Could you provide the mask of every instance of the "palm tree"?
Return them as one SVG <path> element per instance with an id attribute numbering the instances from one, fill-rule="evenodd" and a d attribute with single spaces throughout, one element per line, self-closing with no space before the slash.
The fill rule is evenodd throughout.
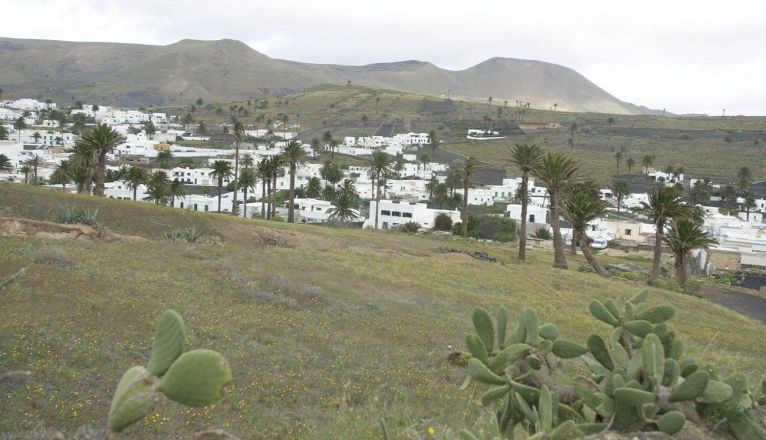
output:
<path id="1" fill-rule="evenodd" d="M 242 166 L 247 169 L 247 168 L 254 166 L 254 160 L 253 156 L 249 153 L 245 153 L 242 158 Z"/>
<path id="2" fill-rule="evenodd" d="M 370 162 L 370 171 L 372 178 L 373 189 L 376 202 L 374 229 L 378 229 L 380 193 L 380 185 L 381 179 L 385 179 L 391 172 L 390 167 L 389 169 L 390 161 L 389 156 L 385 153 L 381 151 L 377 151 L 372 154 Z M 378 183 L 377 188 L 375 183 L 376 179 Z"/>
<path id="3" fill-rule="evenodd" d="M 123 181 L 127 187 L 133 191 L 133 201 L 137 201 L 137 190 L 140 185 L 146 183 L 148 176 L 146 170 L 142 168 L 134 166 L 130 166 L 123 177 Z"/>
<path id="4" fill-rule="evenodd" d="M 675 257 L 674 267 L 675 267 L 677 281 L 682 285 L 687 281 L 688 276 L 686 266 L 689 253 L 696 248 L 708 248 L 708 246 L 715 243 L 704 230 L 701 224 L 689 219 L 678 219 L 680 220 L 671 222 L 669 229 L 662 235 L 662 239 L 670 248 Z"/>
<path id="5" fill-rule="evenodd" d="M 742 203 L 741 207 L 746 213 L 746 221 L 749 221 L 749 215 L 754 208 L 756 208 L 755 197 L 750 193 L 746 193 L 744 197 L 744 203 Z"/>
<path id="6" fill-rule="evenodd" d="M 632 174 L 631 173 L 632 168 L 635 164 L 635 159 L 631 157 L 632 158 L 628 158 L 626 163 L 628 167 L 628 175 Z"/>
<path id="7" fill-rule="evenodd" d="M 654 162 L 654 156 L 652 155 L 647 155 L 649 154 L 642 156 L 642 165 L 644 168 L 644 174 L 648 174 L 648 167 L 652 166 Z"/>
<path id="8" fill-rule="evenodd" d="M 308 181 L 305 191 L 305 196 L 308 198 L 313 198 L 315 199 L 320 197 L 322 189 L 321 186 L 321 182 L 319 178 L 315 177 L 311 177 Z"/>
<path id="9" fill-rule="evenodd" d="M 571 148 L 574 148 L 575 141 L 574 140 L 576 131 L 578 130 L 578 124 L 574 121 L 573 121 L 569 128 L 570 138 L 569 143 Z"/>
<path id="10" fill-rule="evenodd" d="M 346 220 L 357 220 L 359 216 L 357 212 L 354 208 L 351 195 L 341 193 L 334 206 L 328 209 L 329 218 L 339 220 L 341 224 L 341 227 L 345 227 Z"/>
<path id="11" fill-rule="evenodd" d="M 175 178 L 167 187 L 168 196 L 170 197 L 170 206 L 174 208 L 174 202 L 176 198 L 180 198 L 186 195 L 186 191 L 183 183 L 180 179 Z"/>
<path id="12" fill-rule="evenodd" d="M 433 130 L 429 132 L 429 138 L 431 145 L 432 153 L 432 157 L 435 162 L 436 160 L 436 151 L 438 147 L 438 139 L 436 134 Z"/>
<path id="13" fill-rule="evenodd" d="M 471 185 L 471 178 L 475 170 L 478 162 L 474 157 L 468 157 L 464 162 L 462 167 L 463 185 L 463 203 L 461 215 L 461 236 L 466 237 L 468 233 L 468 190 Z"/>
<path id="14" fill-rule="evenodd" d="M 741 166 L 737 171 L 737 188 L 743 193 L 749 186 L 752 181 L 752 173 L 750 169 L 746 166 Z"/>
<path id="15" fill-rule="evenodd" d="M 24 183 L 26 184 L 30 183 L 28 178 L 29 174 L 32 170 L 31 166 L 24 164 L 19 169 L 24 175 Z"/>
<path id="16" fill-rule="evenodd" d="M 256 171 L 248 166 L 240 172 L 240 177 L 239 182 L 243 191 L 243 216 L 247 219 L 247 194 L 249 189 L 254 187 L 256 183 Z M 244 163 L 244 157 L 243 160 Z"/>
<path id="17" fill-rule="evenodd" d="M 566 258 L 564 252 L 564 244 L 561 234 L 559 218 L 559 211 L 561 204 L 561 195 L 566 188 L 574 181 L 578 168 L 578 162 L 560 153 L 549 152 L 543 156 L 537 167 L 534 168 L 532 172 L 543 184 L 547 189 L 549 197 L 549 203 L 550 223 L 553 230 L 554 260 L 553 266 L 557 268 L 567 268 Z"/>
<path id="18" fill-rule="evenodd" d="M 42 137 L 39 132 L 34 132 L 33 137 L 35 141 L 35 144 L 37 144 L 39 143 L 39 139 Z"/>
<path id="19" fill-rule="evenodd" d="M 662 236 L 665 225 L 671 219 L 678 221 L 685 218 L 691 218 L 694 214 L 694 207 L 684 204 L 683 200 L 682 193 L 674 187 L 658 187 L 651 190 L 649 194 L 649 203 L 641 202 L 641 206 L 634 211 L 644 215 L 654 224 L 656 229 L 653 262 L 648 281 L 649 286 L 653 284 L 659 276 L 661 261 L 661 254 Z"/>
<path id="20" fill-rule="evenodd" d="M 233 198 L 232 215 L 238 215 L 238 205 L 237 201 L 239 186 L 238 180 L 239 176 L 239 152 L 240 144 L 245 136 L 244 124 L 240 121 L 234 119 L 232 129 L 232 134 L 234 135 L 235 141 L 234 170 L 233 169 L 234 186 L 233 190 L 234 190 Z"/>
<path id="21" fill-rule="evenodd" d="M 345 179 L 339 191 L 340 195 L 348 195 L 353 201 L 357 196 L 357 190 L 355 185 L 353 181 L 349 179 Z"/>
<path id="22" fill-rule="evenodd" d="M 223 189 L 223 181 L 233 175 L 231 165 L 229 161 L 225 160 L 216 160 L 213 164 L 213 170 L 210 174 L 210 177 L 217 179 L 218 195 L 218 205 L 217 212 L 220 213 L 221 211 L 221 200 Z"/>
<path id="23" fill-rule="evenodd" d="M 104 196 L 104 189 L 106 166 L 106 154 L 119 144 L 125 140 L 122 135 L 105 124 L 101 124 L 96 126 L 93 130 L 83 132 L 81 136 L 81 142 L 93 150 L 97 160 L 95 176 L 96 180 L 94 191 L 94 195 L 100 196 Z"/>
<path id="24" fill-rule="evenodd" d="M 616 161 L 616 174 L 614 175 L 619 175 L 620 165 L 621 160 L 623 155 L 622 151 L 617 151 L 614 156 Z"/>
<path id="25" fill-rule="evenodd" d="M 72 163 L 70 167 L 70 176 L 72 180 L 77 186 L 77 193 L 83 193 L 90 194 L 93 178 L 94 168 L 96 161 L 95 153 L 92 147 L 81 142 L 77 142 L 74 147 L 74 152 L 69 159 Z"/>
<path id="26" fill-rule="evenodd" d="M 261 218 L 264 219 L 266 218 L 266 208 L 267 180 L 270 187 L 270 161 L 265 158 L 260 160 L 257 164 L 256 168 L 257 172 L 257 176 L 261 181 L 262 196 L 261 203 Z"/>
<path id="27" fill-rule="evenodd" d="M 147 186 L 146 191 L 147 196 L 144 200 L 152 200 L 155 204 L 159 204 L 165 201 L 169 194 L 169 181 L 167 173 L 163 171 L 155 171 L 148 178 L 146 186 Z"/>
<path id="28" fill-rule="evenodd" d="M 33 154 L 32 158 L 29 159 L 24 163 L 28 165 L 32 168 L 33 178 L 32 183 L 37 186 L 38 180 L 38 168 L 41 163 L 41 159 L 37 154 Z"/>
<path id="29" fill-rule="evenodd" d="M 17 118 L 14 122 L 14 129 L 17 130 L 18 134 L 18 141 L 21 142 L 21 133 L 23 129 L 27 128 L 27 125 L 22 115 L 22 117 Z"/>
<path id="30" fill-rule="evenodd" d="M 630 194 L 630 187 L 627 181 L 623 180 L 617 180 L 612 186 L 612 190 L 617 200 L 617 211 L 620 212 L 622 201 L 625 196 Z"/>
<path id="31" fill-rule="evenodd" d="M 70 164 L 69 160 L 62 160 L 57 166 L 53 173 L 51 174 L 50 183 L 55 184 L 62 184 L 62 189 L 66 190 L 66 186 L 70 179 Z"/>
<path id="32" fill-rule="evenodd" d="M 521 183 L 519 187 L 521 200 L 521 219 L 519 233 L 519 245 L 518 258 L 525 261 L 526 247 L 526 231 L 528 204 L 528 185 L 529 173 L 537 166 L 543 151 L 537 146 L 533 144 L 516 144 L 511 151 L 511 162 L 521 169 L 522 173 Z"/>
<path id="33" fill-rule="evenodd" d="M 274 218 L 276 215 L 276 193 L 278 192 L 277 187 L 277 180 L 280 175 L 283 175 L 283 159 L 281 155 L 276 155 L 271 157 L 270 161 L 271 181 L 270 207 L 271 209 L 270 218 Z"/>
<path id="34" fill-rule="evenodd" d="M 12 163 L 9 158 L 5 155 L 4 154 L 0 154 L 0 172 L 5 173 L 10 173 L 12 172 L 14 168 Z"/>
<path id="35" fill-rule="evenodd" d="M 159 151 L 157 155 L 156 161 L 160 167 L 165 169 L 169 168 L 169 165 L 172 158 L 172 153 L 169 151 Z"/>
<path id="36" fill-rule="evenodd" d="M 297 166 L 304 164 L 307 157 L 306 152 L 298 141 L 292 140 L 286 146 L 282 154 L 285 162 L 289 168 L 290 183 L 289 184 L 289 197 L 288 214 L 287 223 L 294 223 L 294 210 L 295 188 L 295 181 Z"/>
<path id="37" fill-rule="evenodd" d="M 601 276 L 609 277 L 610 275 L 598 261 L 594 257 L 588 245 L 585 230 L 588 223 L 603 216 L 606 211 L 607 203 L 599 199 L 590 192 L 586 190 L 579 190 L 577 191 L 568 191 L 564 201 L 564 213 L 572 223 L 573 227 L 573 242 L 576 236 L 580 248 L 584 256 L 593 269 Z"/>

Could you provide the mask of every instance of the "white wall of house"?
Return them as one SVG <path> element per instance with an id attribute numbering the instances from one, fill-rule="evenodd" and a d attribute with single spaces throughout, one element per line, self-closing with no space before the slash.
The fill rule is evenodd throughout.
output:
<path id="1" fill-rule="evenodd" d="M 547 223 L 548 209 L 541 207 L 532 205 L 528 205 L 527 210 L 527 222 L 532 223 Z M 505 217 L 518 221 L 521 221 L 521 216 L 522 204 L 509 204 L 506 208 Z"/>
<path id="2" fill-rule="evenodd" d="M 378 224 L 379 229 L 394 229 L 407 222 L 416 222 L 420 224 L 422 228 L 429 229 L 433 228 L 434 219 L 441 213 L 448 215 L 455 222 L 460 221 L 460 212 L 457 210 L 445 210 L 428 208 L 426 203 L 395 202 L 390 200 L 380 200 L 380 206 Z M 365 220 L 363 227 L 374 227 L 375 221 L 376 202 L 373 199 L 370 203 L 370 217 Z"/>

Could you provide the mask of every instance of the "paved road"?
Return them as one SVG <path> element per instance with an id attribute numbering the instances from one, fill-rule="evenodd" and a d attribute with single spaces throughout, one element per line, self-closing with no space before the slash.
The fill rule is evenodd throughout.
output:
<path id="1" fill-rule="evenodd" d="M 766 298 L 762 298 L 757 296 L 735 291 L 728 290 L 722 287 L 706 286 L 700 291 L 700 296 L 717 304 L 766 324 Z"/>

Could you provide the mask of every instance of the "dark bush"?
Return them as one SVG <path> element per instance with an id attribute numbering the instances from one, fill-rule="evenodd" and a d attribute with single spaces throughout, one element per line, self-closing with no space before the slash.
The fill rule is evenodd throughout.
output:
<path id="1" fill-rule="evenodd" d="M 552 236 L 549 230 L 545 228 L 542 228 L 537 230 L 534 235 L 535 237 L 536 238 L 545 240 L 549 240 L 553 237 Z"/>
<path id="2" fill-rule="evenodd" d="M 496 236 L 501 236 L 503 241 L 513 241 L 516 237 L 516 222 L 513 220 L 495 216 L 482 216 L 474 218 L 474 224 L 471 226 L 471 218 L 469 218 L 469 236 L 479 239 L 495 239 Z"/>
<path id="3" fill-rule="evenodd" d="M 452 230 L 453 224 L 451 217 L 446 214 L 442 213 L 435 217 L 433 229 L 439 231 L 446 231 L 448 232 Z"/>
<path id="4" fill-rule="evenodd" d="M 416 233 L 418 232 L 420 228 L 420 224 L 416 222 L 412 221 L 401 224 L 399 228 L 402 232 L 409 233 Z"/>

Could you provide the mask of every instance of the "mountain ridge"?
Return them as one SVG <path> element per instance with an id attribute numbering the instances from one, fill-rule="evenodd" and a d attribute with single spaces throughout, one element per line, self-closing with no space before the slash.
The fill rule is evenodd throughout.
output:
<path id="1" fill-rule="evenodd" d="M 435 96 L 450 94 L 452 98 L 487 100 L 490 96 L 497 102 L 529 102 L 533 108 L 555 108 L 566 111 L 629 114 L 645 114 L 653 111 L 617 99 L 571 68 L 547 62 L 503 57 L 493 57 L 462 70 L 452 70 L 441 68 L 428 61 L 414 60 L 375 63 L 358 66 L 310 63 L 274 58 L 253 49 L 241 41 L 229 39 L 215 40 L 184 39 L 165 46 L 122 43 L 19 39 L 0 37 L 0 87 L 8 98 L 28 96 L 50 98 L 60 102 L 75 99 L 113 103 L 123 106 L 177 104 L 186 99 L 202 98 L 209 102 L 285 95 L 323 84 L 345 84 L 349 81 L 357 85 Z"/>

